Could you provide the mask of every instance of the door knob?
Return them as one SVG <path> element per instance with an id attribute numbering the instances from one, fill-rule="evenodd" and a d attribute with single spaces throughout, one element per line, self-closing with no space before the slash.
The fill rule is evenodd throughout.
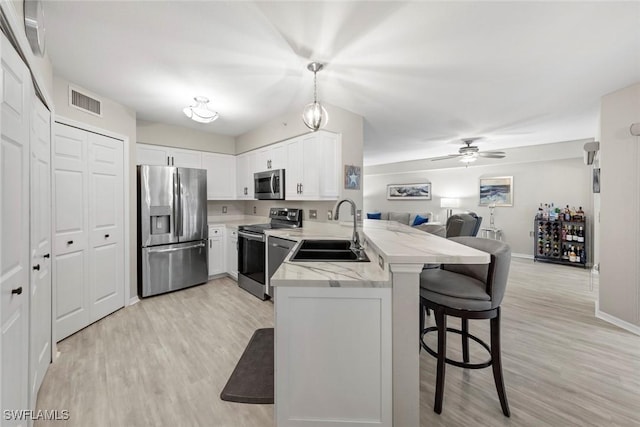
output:
<path id="1" fill-rule="evenodd" d="M 33 269 L 34 270 L 38 270 L 39 272 L 40 268 L 40 265 L 38 264 L 32 267 Z"/>
<path id="2" fill-rule="evenodd" d="M 43 254 L 43 258 L 50 258 L 50 254 L 48 253 L 44 255 Z"/>
<path id="3" fill-rule="evenodd" d="M 105 234 L 104 236 L 105 238 L 109 238 L 111 236 L 109 234 Z"/>
<path id="4" fill-rule="evenodd" d="M 73 240 L 70 240 L 66 243 L 69 245 L 73 244 Z"/>
<path id="5" fill-rule="evenodd" d="M 11 294 L 13 294 L 20 295 L 22 292 L 22 288 L 20 285 L 20 287 L 13 289 L 12 288 Z"/>

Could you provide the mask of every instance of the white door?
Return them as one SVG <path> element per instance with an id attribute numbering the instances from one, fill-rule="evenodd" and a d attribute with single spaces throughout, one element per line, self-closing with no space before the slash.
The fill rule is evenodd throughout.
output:
<path id="1" fill-rule="evenodd" d="M 166 166 L 170 164 L 170 155 L 168 147 L 157 146 L 144 144 L 136 144 L 136 165 L 145 165 Z"/>
<path id="2" fill-rule="evenodd" d="M 209 227 L 209 250 L 208 257 L 209 255 L 208 264 L 209 276 L 211 276 L 224 273 L 224 261 L 225 257 L 224 250 L 224 228 L 218 227 Z"/>
<path id="3" fill-rule="evenodd" d="M 230 275 L 237 280 L 238 264 L 238 251 L 237 244 L 238 238 L 236 230 L 227 230 L 227 232 L 225 235 L 225 254 L 226 272 Z"/>
<path id="4" fill-rule="evenodd" d="M 88 133 L 89 159 L 88 158 L 89 180 L 88 189 L 89 197 L 89 278 L 88 283 L 90 303 L 90 321 L 93 322 L 124 306 L 124 246 L 123 227 L 124 223 L 123 190 L 123 141 L 93 133 Z"/>
<path id="5" fill-rule="evenodd" d="M 27 68 L 3 34 L 0 48 L 2 81 L 0 94 L 1 98 L 0 169 L 0 371 L 0 408 L 16 410 L 28 408 L 28 367 L 30 268 L 29 245 L 29 115 L 31 87 L 31 79 Z M 3 416 L 3 425 L 27 426 L 26 420 L 5 421 Z"/>
<path id="6" fill-rule="evenodd" d="M 31 158 L 30 172 L 31 178 L 30 188 L 31 196 L 30 222 L 31 236 L 31 261 L 32 265 L 30 303 L 30 314 L 29 401 L 31 409 L 35 409 L 37 394 L 51 360 L 51 306 L 52 302 L 51 281 L 51 216 L 50 153 L 51 141 L 50 113 L 38 98 L 32 95 L 30 146 Z"/>
<path id="7" fill-rule="evenodd" d="M 238 199 L 254 199 L 254 181 L 253 179 L 255 163 L 254 164 L 255 156 L 255 152 L 249 152 L 241 155 L 237 156 L 237 182 L 236 187 L 237 189 L 236 194 Z"/>
<path id="8" fill-rule="evenodd" d="M 319 151 L 319 164 L 322 165 L 319 171 L 319 196 L 323 199 L 337 199 L 340 193 L 341 177 L 341 145 L 338 139 L 338 135 L 326 133 L 319 133 L 318 137 Z"/>
<path id="9" fill-rule="evenodd" d="M 86 186 L 87 182 L 87 133 L 80 129 L 56 123 L 54 127 L 53 167 L 55 208 L 54 213 L 54 266 L 56 293 L 55 304 L 56 340 L 60 340 L 90 324 L 88 276 L 88 223 L 88 206 Z"/>
<path id="10" fill-rule="evenodd" d="M 302 152 L 302 180 L 301 195 L 303 200 L 319 200 L 320 175 L 323 166 L 321 162 L 319 136 L 315 134 L 312 134 L 301 138 Z"/>
<path id="11" fill-rule="evenodd" d="M 171 166 L 190 168 L 194 168 L 198 169 L 202 168 L 202 153 L 199 151 L 179 149 L 172 149 L 171 156 Z"/>
<path id="12" fill-rule="evenodd" d="M 302 200 L 301 189 L 303 175 L 302 171 L 303 165 L 303 148 L 300 137 L 286 143 L 287 163 L 288 166 L 285 172 L 285 182 L 286 200 Z"/>
<path id="13" fill-rule="evenodd" d="M 269 157 L 269 161 L 270 169 L 287 169 L 287 157 L 286 148 L 284 144 L 281 143 L 276 145 L 272 146 Z"/>

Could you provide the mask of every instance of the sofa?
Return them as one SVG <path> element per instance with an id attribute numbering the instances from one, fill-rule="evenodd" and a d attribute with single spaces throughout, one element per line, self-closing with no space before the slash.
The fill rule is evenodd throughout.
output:
<path id="1" fill-rule="evenodd" d="M 452 215 L 447 221 L 446 225 L 438 224 L 433 224 L 433 215 L 431 212 L 421 213 L 395 212 L 370 212 L 366 214 L 368 219 L 378 219 L 398 222 L 441 237 L 476 236 L 483 218 L 472 212 Z M 427 222 L 415 225 L 417 215 L 427 219 Z"/>

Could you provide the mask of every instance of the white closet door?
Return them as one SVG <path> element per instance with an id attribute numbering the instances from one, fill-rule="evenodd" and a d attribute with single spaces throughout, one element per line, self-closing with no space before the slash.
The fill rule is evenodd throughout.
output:
<path id="1" fill-rule="evenodd" d="M 0 408 L 17 410 L 28 408 L 28 385 L 29 285 L 30 260 L 29 255 L 29 105 L 31 89 L 31 80 L 27 68 L 3 34 L 0 51 L 1 60 L 2 84 L 0 92 L 1 101 L 0 164 L 0 304 Z M 8 422 L 4 421 L 2 425 L 27 426 L 26 420 Z"/>
<path id="2" fill-rule="evenodd" d="M 31 236 L 31 260 L 32 266 L 30 304 L 30 314 L 29 401 L 31 409 L 35 409 L 37 394 L 45 374 L 51 361 L 51 305 L 52 301 L 51 282 L 51 217 L 50 152 L 51 140 L 50 113 L 40 100 L 32 95 L 30 144 L 31 148 L 31 185 L 31 208 L 30 212 Z"/>
<path id="3" fill-rule="evenodd" d="M 54 215 L 54 268 L 56 288 L 55 308 L 56 318 L 56 337 L 58 341 L 90 324 L 89 302 L 88 271 L 87 253 L 88 235 L 87 212 L 88 206 L 86 186 L 87 163 L 87 133 L 79 129 L 55 123 L 53 156 L 55 208 Z"/>
<path id="4" fill-rule="evenodd" d="M 123 141 L 92 133 L 89 133 L 89 242 L 89 278 L 91 309 L 91 323 L 124 306 L 124 277 L 123 224 L 124 220 L 123 203 Z"/>

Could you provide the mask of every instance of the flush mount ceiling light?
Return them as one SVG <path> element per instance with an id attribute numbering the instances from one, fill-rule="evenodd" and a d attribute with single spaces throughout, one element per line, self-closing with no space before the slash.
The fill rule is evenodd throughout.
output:
<path id="1" fill-rule="evenodd" d="M 306 126 L 313 131 L 316 131 L 320 128 L 326 126 L 328 119 L 328 114 L 326 110 L 317 100 L 317 89 L 316 74 L 324 68 L 323 64 L 317 62 L 313 62 L 307 65 L 308 70 L 314 73 L 314 101 L 306 106 L 305 107 L 302 114 L 303 120 Z"/>
<path id="2" fill-rule="evenodd" d="M 198 96 L 193 98 L 197 104 L 190 106 L 186 107 L 182 110 L 186 116 L 197 122 L 202 123 L 208 123 L 212 122 L 218 118 L 218 113 L 213 111 L 208 108 L 209 98 Z"/>

